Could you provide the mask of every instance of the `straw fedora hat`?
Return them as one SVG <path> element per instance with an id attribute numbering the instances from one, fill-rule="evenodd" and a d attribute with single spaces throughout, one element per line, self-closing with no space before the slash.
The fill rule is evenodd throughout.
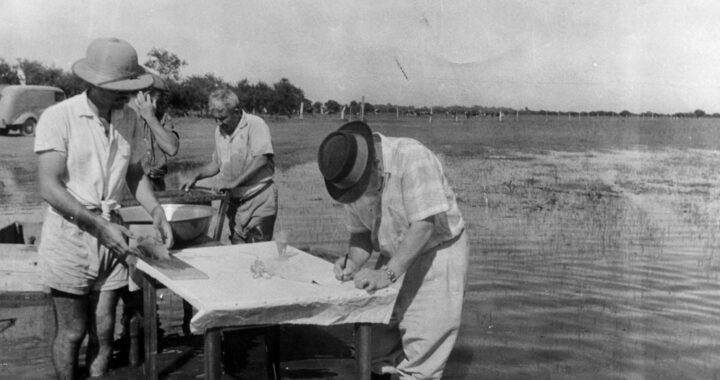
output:
<path id="1" fill-rule="evenodd" d="M 99 88 L 116 91 L 138 91 L 149 87 L 154 83 L 151 75 L 147 74 L 144 68 L 138 64 L 138 58 L 136 50 L 126 41 L 115 38 L 98 38 L 90 43 L 86 53 L 86 57 L 79 60 L 73 64 L 72 71 L 83 80 Z"/>
<path id="2" fill-rule="evenodd" d="M 318 153 L 318 165 L 323 176 L 327 190 L 332 198 L 342 203 L 350 203 L 356 201 L 366 190 L 368 186 L 372 164 L 375 157 L 375 152 L 372 132 L 366 123 L 359 121 L 353 121 L 342 126 L 336 131 L 327 136 L 320 145 Z"/>

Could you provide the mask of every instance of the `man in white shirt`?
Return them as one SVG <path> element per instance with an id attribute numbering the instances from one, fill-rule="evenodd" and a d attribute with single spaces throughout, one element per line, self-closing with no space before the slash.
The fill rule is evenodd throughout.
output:
<path id="1" fill-rule="evenodd" d="M 57 332 L 52 344 L 52 356 L 58 379 L 77 379 L 78 351 L 85 334 L 89 335 L 86 362 L 89 376 L 98 376 L 107 372 L 112 351 L 113 332 L 119 289 L 127 285 L 127 269 L 125 260 L 130 251 L 127 241 L 133 234 L 121 225 L 117 212 L 125 185 L 152 217 L 159 235 L 168 247 L 172 245 L 172 231 L 143 171 L 140 160 L 142 132 L 137 114 L 126 106 L 131 96 L 152 84 L 153 80 L 138 63 L 136 50 L 127 42 L 112 37 L 94 40 L 89 46 L 85 57 L 73 64 L 73 72 L 90 86 L 89 90 L 48 108 L 39 119 L 34 149 L 38 156 L 40 194 L 50 206 L 45 218 L 39 247 L 40 269 L 44 284 L 50 288 L 56 317 Z"/>

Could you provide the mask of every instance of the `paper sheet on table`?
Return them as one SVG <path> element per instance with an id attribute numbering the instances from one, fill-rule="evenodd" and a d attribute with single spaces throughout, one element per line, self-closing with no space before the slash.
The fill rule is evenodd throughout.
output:
<path id="1" fill-rule="evenodd" d="M 334 277 L 332 264 L 290 246 L 287 247 L 287 257 L 280 259 L 275 242 L 196 248 L 191 248 L 176 252 L 175 256 L 208 275 L 209 279 L 181 280 L 172 280 L 156 268 L 139 259 L 137 268 L 159 281 L 193 305 L 198 311 L 191 321 L 191 330 L 202 331 L 211 327 L 265 324 L 303 324 L 326 325 L 361 322 L 370 323 L 388 323 L 397 295 L 399 283 L 371 294 L 355 288 L 353 282 L 340 282 Z M 261 261 L 271 277 L 254 277 L 251 267 Z"/>

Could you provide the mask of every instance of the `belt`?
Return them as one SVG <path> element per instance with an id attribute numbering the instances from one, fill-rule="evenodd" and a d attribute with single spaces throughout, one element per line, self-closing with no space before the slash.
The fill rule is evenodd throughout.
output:
<path id="1" fill-rule="evenodd" d="M 275 182 L 271 179 L 264 182 L 262 186 L 253 191 L 249 194 L 245 194 L 238 196 L 232 195 L 231 198 L 233 201 L 246 202 L 252 199 L 266 190 Z"/>
<path id="2" fill-rule="evenodd" d="M 431 251 L 443 249 L 448 247 L 458 241 L 463 234 L 465 229 L 463 228 L 456 236 L 438 244 L 426 250 L 426 252 Z"/>
<path id="3" fill-rule="evenodd" d="M 429 248 L 421 250 L 423 254 L 428 252 L 437 251 L 442 249 L 447 248 L 457 242 L 464 233 L 465 229 L 463 228 L 457 235 L 451 238 Z M 388 262 L 391 258 L 391 256 L 387 256 L 381 253 L 377 261 L 375 270 L 384 264 Z"/>

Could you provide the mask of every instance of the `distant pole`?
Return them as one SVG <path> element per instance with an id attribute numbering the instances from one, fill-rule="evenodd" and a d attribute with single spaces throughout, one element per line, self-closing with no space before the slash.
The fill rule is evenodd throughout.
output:
<path id="1" fill-rule="evenodd" d="M 345 120 L 345 115 L 346 107 L 344 104 L 341 110 L 341 120 Z"/>
<path id="2" fill-rule="evenodd" d="M 519 111 L 516 111 L 516 121 L 519 121 Z"/>
<path id="3" fill-rule="evenodd" d="M 304 102 L 301 101 L 300 106 L 299 117 L 302 121 L 303 118 L 304 108 Z"/>
<path id="4" fill-rule="evenodd" d="M 430 106 L 429 119 L 429 124 L 432 124 L 433 112 L 432 106 L 431 108 Z"/>
<path id="5" fill-rule="evenodd" d="M 399 107 L 396 106 L 396 119 L 400 120 L 399 119 Z"/>
<path id="6" fill-rule="evenodd" d="M 364 96 L 362 96 L 361 99 L 361 113 L 360 120 L 363 121 L 364 121 Z"/>

